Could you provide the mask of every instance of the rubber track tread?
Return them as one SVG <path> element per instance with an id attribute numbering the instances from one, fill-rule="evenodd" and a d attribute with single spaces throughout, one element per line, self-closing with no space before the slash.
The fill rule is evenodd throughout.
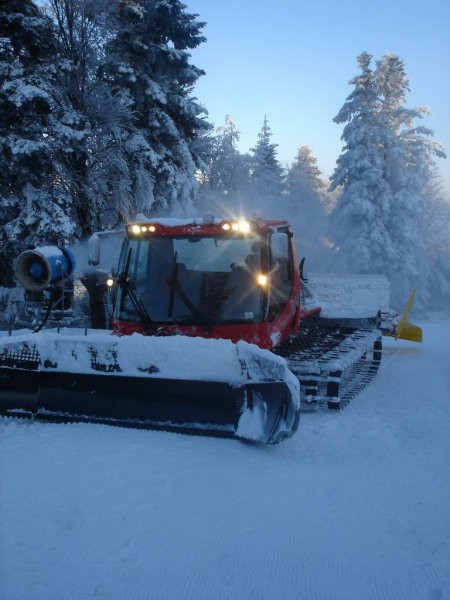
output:
<path id="1" fill-rule="evenodd" d="M 301 329 L 298 334 L 282 343 L 275 352 L 286 359 L 290 370 L 298 377 L 301 386 L 302 402 L 302 411 L 309 411 L 324 408 L 342 408 L 369 385 L 378 371 L 381 357 L 381 334 L 377 328 L 371 327 L 363 328 L 329 327 L 319 326 Z"/>

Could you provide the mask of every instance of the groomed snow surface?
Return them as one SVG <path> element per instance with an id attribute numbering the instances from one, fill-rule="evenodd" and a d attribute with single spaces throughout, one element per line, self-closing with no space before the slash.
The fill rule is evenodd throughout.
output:
<path id="1" fill-rule="evenodd" d="M 7 600 L 281 599 L 310 600 L 443 600 L 450 598 L 450 463 L 450 322 L 425 324 L 423 346 L 387 340 L 381 369 L 376 381 L 341 414 L 305 414 L 296 436 L 274 448 L 236 441 L 84 424 L 59 425 L 0 418 L 0 599 Z"/>

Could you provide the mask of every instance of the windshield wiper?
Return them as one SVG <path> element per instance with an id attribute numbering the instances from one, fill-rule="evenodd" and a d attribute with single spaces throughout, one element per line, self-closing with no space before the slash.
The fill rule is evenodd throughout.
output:
<path id="1" fill-rule="evenodd" d="M 168 306 L 168 318 L 172 318 L 175 295 L 176 293 L 192 314 L 198 321 L 201 324 L 206 328 L 209 326 L 209 322 L 204 315 L 193 303 L 180 286 L 178 279 L 178 264 L 177 259 L 178 253 L 175 252 L 172 264 L 172 269 L 171 276 L 165 281 L 170 288 L 170 292 Z"/>
<path id="2" fill-rule="evenodd" d="M 132 249 L 130 247 L 127 257 L 124 271 L 118 276 L 118 282 L 123 292 L 124 299 L 128 293 L 136 313 L 145 327 L 149 329 L 153 329 L 155 325 L 149 314 L 137 289 L 133 279 L 129 277 L 129 272 Z"/>
<path id="3" fill-rule="evenodd" d="M 171 318 L 173 313 L 174 302 L 176 290 L 176 285 L 178 282 L 178 264 L 177 259 L 178 253 L 175 251 L 174 256 L 172 263 L 171 275 L 166 281 L 167 285 L 169 285 L 170 289 L 169 299 L 168 304 L 168 318 Z"/>

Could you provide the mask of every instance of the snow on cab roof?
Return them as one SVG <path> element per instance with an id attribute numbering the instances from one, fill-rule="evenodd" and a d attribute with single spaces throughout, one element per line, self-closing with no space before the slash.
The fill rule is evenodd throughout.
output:
<path id="1" fill-rule="evenodd" d="M 136 220 L 130 221 L 137 224 L 142 223 L 146 223 L 150 222 L 159 225 L 168 227 L 181 226 L 198 225 L 207 223 L 214 224 L 218 224 L 222 222 L 226 218 L 220 217 L 214 217 L 209 219 L 205 217 L 195 217 L 180 219 L 182 218 L 166 217 L 145 217 L 141 215 Z"/>

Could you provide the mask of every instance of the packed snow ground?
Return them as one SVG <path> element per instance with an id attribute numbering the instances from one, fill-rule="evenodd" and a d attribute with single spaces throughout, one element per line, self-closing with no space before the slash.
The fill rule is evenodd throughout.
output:
<path id="1" fill-rule="evenodd" d="M 306 414 L 295 437 L 274 448 L 236 441 L 82 424 L 62 425 L 0 419 L 0 599 L 5 600 L 77 600 L 212 599 L 391 600 L 445 600 L 450 598 L 450 401 L 450 321 L 425 325 L 423 346 L 387 340 L 381 370 L 375 382 L 341 414 Z"/>

